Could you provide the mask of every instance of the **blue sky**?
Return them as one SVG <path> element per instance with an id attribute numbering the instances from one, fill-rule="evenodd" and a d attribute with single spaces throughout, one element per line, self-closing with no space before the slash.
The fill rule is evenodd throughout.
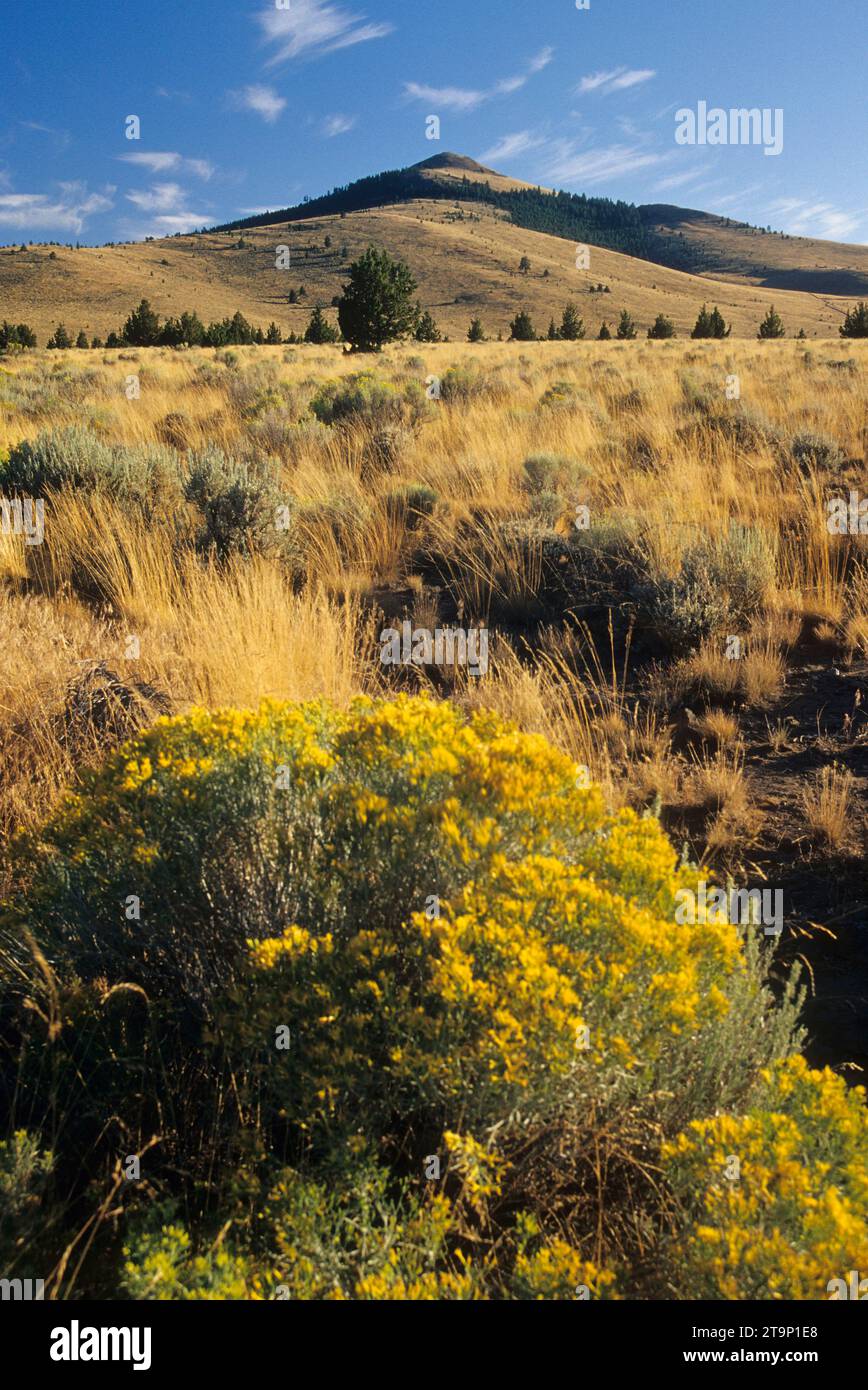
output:
<path id="1" fill-rule="evenodd" d="M 864 0 L 590 0 L 589 10 L 577 10 L 575 0 L 139 0 L 33 0 L 3 6 L 4 76 L 0 89 L 0 242 L 51 240 L 91 243 L 183 231 L 290 204 L 369 173 L 416 162 L 449 148 L 531 182 L 639 202 L 668 202 L 697 207 L 800 234 L 868 243 L 868 178 L 866 172 L 868 9 Z M 759 145 L 677 145 L 675 112 L 702 101 L 710 107 L 760 107 L 783 111 L 783 151 L 768 157 Z M 440 141 L 426 140 L 426 117 L 440 117 Z M 124 138 L 129 115 L 141 119 L 141 139 Z"/>

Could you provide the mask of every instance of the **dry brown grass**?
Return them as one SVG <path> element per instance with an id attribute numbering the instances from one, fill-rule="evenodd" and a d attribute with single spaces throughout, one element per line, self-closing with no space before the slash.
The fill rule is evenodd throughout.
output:
<path id="1" fill-rule="evenodd" d="M 271 451 L 278 487 L 294 505 L 303 562 L 300 574 L 263 555 L 218 566 L 193 550 L 194 518 L 186 507 L 142 509 L 78 491 L 49 498 L 43 546 L 0 534 L 4 646 L 0 669 L 1 827 L 35 824 L 77 766 L 57 733 L 71 681 L 98 662 L 166 693 L 177 710 L 193 703 L 250 705 L 267 695 L 298 699 L 321 694 L 344 703 L 355 691 L 382 689 L 377 606 L 386 591 L 422 626 L 434 628 L 446 602 L 467 623 L 492 623 L 491 670 L 481 681 L 458 674 L 449 689 L 467 706 L 486 705 L 553 740 L 603 785 L 612 804 L 702 805 L 723 835 L 746 804 L 734 705 L 768 706 L 783 689 L 786 660 L 803 629 L 829 624 L 851 650 L 867 650 L 868 579 L 850 539 L 828 536 L 820 478 L 807 479 L 764 437 L 747 446 L 722 427 L 725 374 L 737 369 L 750 407 L 780 441 L 806 430 L 833 437 L 849 459 L 863 453 L 868 375 L 828 368 L 844 351 L 838 342 L 818 345 L 811 364 L 797 345 L 670 343 L 663 366 L 655 344 L 580 344 L 394 345 L 373 361 L 350 360 L 335 349 L 236 349 L 229 367 L 213 351 L 33 354 L 3 362 L 0 451 L 47 428 L 83 425 L 120 444 L 155 443 L 165 436 L 167 415 L 182 414 L 190 448 L 213 442 L 231 454 L 255 447 L 260 414 L 241 409 L 263 382 L 287 392 Z M 633 543 L 654 574 L 673 575 L 696 538 L 723 533 L 732 521 L 762 530 L 777 557 L 777 576 L 745 636 L 745 655 L 731 662 L 719 636 L 660 673 L 660 698 L 650 707 L 634 693 L 622 641 L 547 610 L 548 629 L 537 628 L 543 562 L 536 527 L 543 506 L 565 535 L 578 500 L 591 507 L 591 539 L 629 523 Z M 372 463 L 366 430 L 296 429 L 321 383 L 364 369 L 398 385 L 441 375 L 457 363 L 471 373 L 467 399 L 435 403 L 421 428 L 407 432 L 395 457 Z M 548 453 L 576 461 L 576 479 L 553 500 L 535 496 L 522 464 L 530 455 Z M 672 707 L 698 698 L 698 735 L 710 758 L 696 768 L 672 749 Z M 410 517 L 393 503 L 408 486 L 436 493 L 431 516 Z M 142 397 L 133 405 L 122 390 L 131 369 L 142 373 Z M 572 388 L 553 407 L 540 404 L 547 390 L 559 380 Z M 123 657 L 130 634 L 141 642 L 138 661 Z M 847 344 L 847 356 L 865 355 L 863 344 Z M 694 406 L 695 393 L 714 404 L 710 411 Z"/>
<path id="2" fill-rule="evenodd" d="M 853 776 L 845 769 L 837 765 L 823 767 L 815 776 L 810 785 L 803 790 L 802 798 L 805 817 L 812 840 L 829 853 L 839 852 L 845 848 L 850 834 L 850 813 L 855 783 Z"/>
<path id="3" fill-rule="evenodd" d="M 593 336 L 625 306 L 645 329 L 661 311 L 672 318 L 682 336 L 690 331 L 703 301 L 718 302 L 736 337 L 753 338 L 772 297 L 793 335 L 802 326 L 810 336 L 832 337 L 852 300 L 777 288 L 773 292 L 752 281 L 758 272 L 766 279 L 769 249 L 762 240 L 706 224 L 685 227 L 687 237 L 722 246 L 730 266 L 741 260 L 746 282 L 714 281 L 595 247 L 590 270 L 576 271 L 574 246 L 570 241 L 517 227 L 481 203 L 464 203 L 465 220 L 454 220 L 452 203 L 417 200 L 395 206 L 245 230 L 241 249 L 237 233 L 192 235 L 112 247 L 3 249 L 0 259 L 0 297 L 11 320 L 32 322 L 43 344 L 58 321 L 104 338 L 119 327 L 144 294 L 164 318 L 194 308 L 206 322 L 240 311 L 263 328 L 274 318 L 284 332 L 303 333 L 314 303 L 329 306 L 346 282 L 346 267 L 373 242 L 407 261 L 419 283 L 419 298 L 456 342 L 464 340 L 471 316 L 480 314 L 489 336 L 505 333 L 518 307 L 527 303 L 543 332 L 552 314 L 559 319 L 565 300 L 576 299 Z M 839 271 L 842 264 L 868 267 L 864 248 L 800 239 L 787 243 L 776 240 L 773 253 L 780 264 Z M 276 269 L 275 247 L 290 244 L 293 264 L 288 272 Z M 288 290 L 304 286 L 305 296 L 295 307 L 288 303 Z M 601 281 L 610 287 L 611 295 L 591 296 L 588 287 Z M 518 276 L 519 258 L 530 256 L 532 273 Z M 331 235 L 332 249 L 324 249 L 325 236 Z"/>

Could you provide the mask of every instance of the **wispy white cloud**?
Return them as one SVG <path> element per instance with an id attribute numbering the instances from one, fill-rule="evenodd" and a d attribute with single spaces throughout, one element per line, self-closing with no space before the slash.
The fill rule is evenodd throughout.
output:
<path id="1" fill-rule="evenodd" d="M 125 195 L 128 200 L 144 211 L 153 212 L 174 212 L 187 200 L 187 193 L 181 186 L 175 183 L 156 183 L 147 190 L 132 190 Z"/>
<path id="2" fill-rule="evenodd" d="M 64 129 L 55 129 L 41 123 L 32 121 L 19 121 L 22 128 L 50 137 L 59 151 L 65 150 L 71 142 L 72 138 L 70 132 Z"/>
<path id="3" fill-rule="evenodd" d="M 665 191 L 683 187 L 702 178 L 710 166 L 705 164 L 695 169 L 665 177 L 654 184 L 654 191 Z"/>
<path id="4" fill-rule="evenodd" d="M 76 182 L 58 184 L 58 194 L 8 193 L 0 194 L 0 225 L 18 228 L 56 229 L 81 234 L 88 217 L 110 210 L 113 206 L 114 187 L 108 185 L 102 193 L 88 193 L 85 184 Z"/>
<path id="5" fill-rule="evenodd" d="M 358 116 L 348 116 L 336 113 L 326 118 L 323 124 L 323 134 L 330 138 L 347 133 L 357 125 Z"/>
<path id="6" fill-rule="evenodd" d="M 767 210 L 768 214 L 781 221 L 782 229 L 793 235 L 840 241 L 849 240 L 858 231 L 863 213 L 846 212 L 825 201 L 812 202 L 806 199 L 782 198 L 770 204 Z"/>
<path id="7" fill-rule="evenodd" d="M 626 174 L 661 163 L 666 157 L 637 147 L 622 145 L 615 145 L 600 149 L 582 149 L 567 138 L 552 142 L 545 168 L 547 177 L 556 182 L 568 182 L 581 181 L 584 185 L 601 183 L 619 178 Z"/>
<path id="8" fill-rule="evenodd" d="M 471 89 L 452 87 L 438 87 L 405 81 L 403 94 L 406 99 L 423 101 L 431 107 L 466 112 L 473 111 L 483 104 L 499 96 L 509 95 L 523 88 L 531 76 L 543 70 L 552 60 L 555 49 L 547 46 L 531 59 L 525 72 L 499 80 L 492 87 L 484 89 Z"/>
<path id="9" fill-rule="evenodd" d="M 615 78 L 606 89 L 606 91 L 615 91 L 627 89 L 645 82 L 653 78 L 656 74 L 656 70 L 649 69 L 631 70 L 623 73 Z"/>
<path id="10" fill-rule="evenodd" d="M 260 116 L 269 124 L 276 121 L 287 104 L 286 99 L 282 97 L 271 87 L 259 84 L 254 84 L 229 93 L 230 100 L 236 109 L 249 110 Z"/>
<path id="11" fill-rule="evenodd" d="M 509 78 L 503 79 L 497 82 L 493 90 L 496 93 L 502 95 L 509 95 L 523 88 L 526 84 L 528 79 L 526 75 L 519 75 Z"/>
<path id="12" fill-rule="evenodd" d="M 123 233 L 134 238 L 142 238 L 147 235 L 158 236 L 191 231 L 206 224 L 211 220 L 208 214 L 191 208 L 189 191 L 176 181 L 154 182 L 148 188 L 128 191 L 125 196 L 142 214 L 148 214 L 148 221 L 144 223 L 125 222 L 122 226 Z"/>
<path id="13" fill-rule="evenodd" d="M 177 233 L 184 233 L 193 231 L 206 226 L 211 219 L 204 214 L 183 210 L 176 213 L 163 215 L 156 217 L 148 231 L 139 233 L 142 236 L 146 235 L 167 236 Z"/>
<path id="14" fill-rule="evenodd" d="M 530 72 L 534 74 L 544 69 L 552 61 L 555 51 L 553 47 L 547 46 L 540 51 L 530 62 Z"/>
<path id="15" fill-rule="evenodd" d="M 352 13 L 341 5 L 325 0 L 290 0 L 289 9 L 279 9 L 273 4 L 259 13 L 258 20 L 268 42 L 277 46 L 267 66 L 304 56 L 314 57 L 387 36 L 395 27 L 390 23 L 366 23 L 366 16 Z"/>
<path id="16" fill-rule="evenodd" d="M 495 164 L 508 161 L 526 152 L 544 145 L 545 141 L 543 137 L 535 136 L 527 129 L 504 136 L 479 157 L 481 162 L 489 164 Z"/>
<path id="17" fill-rule="evenodd" d="M 490 94 L 482 91 L 450 87 L 439 88 L 408 81 L 404 86 L 404 96 L 409 99 L 419 100 L 433 107 L 462 111 L 473 111 L 489 98 Z"/>
<path id="18" fill-rule="evenodd" d="M 207 160 L 186 158 L 176 152 L 142 151 L 116 157 L 122 162 L 145 168 L 155 174 L 186 171 L 206 181 L 214 174 L 214 166 Z"/>
<path id="19" fill-rule="evenodd" d="M 657 74 L 655 69 L 628 69 L 623 66 L 611 70 L 598 72 L 583 77 L 575 90 L 577 95 L 583 95 L 597 90 L 603 95 L 633 87 L 649 80 Z"/>
<path id="20" fill-rule="evenodd" d="M 765 186 L 761 183 L 755 183 L 732 193 L 713 197 L 713 210 L 730 207 L 741 203 L 749 196 Z"/>

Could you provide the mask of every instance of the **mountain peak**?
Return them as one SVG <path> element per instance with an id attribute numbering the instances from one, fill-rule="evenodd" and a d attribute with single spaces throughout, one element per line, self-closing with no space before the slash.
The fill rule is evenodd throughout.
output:
<path id="1" fill-rule="evenodd" d="M 447 151 L 431 157 L 412 166 L 415 170 L 434 170 L 441 169 L 462 170 L 479 174 L 495 175 L 494 171 L 482 165 L 469 157 Z"/>

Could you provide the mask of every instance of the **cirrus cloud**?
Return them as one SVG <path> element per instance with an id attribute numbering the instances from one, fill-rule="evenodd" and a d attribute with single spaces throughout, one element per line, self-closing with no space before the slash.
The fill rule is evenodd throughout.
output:
<path id="1" fill-rule="evenodd" d="M 552 61 L 554 49 L 547 46 L 531 59 L 524 73 L 500 80 L 491 87 L 484 89 L 469 89 L 454 87 L 438 87 L 405 81 L 403 94 L 406 99 L 423 101 L 430 106 L 462 112 L 470 112 L 487 102 L 499 96 L 508 95 L 524 87 L 531 76 L 543 70 Z"/>
<path id="2" fill-rule="evenodd" d="M 323 133 L 327 138 L 332 138 L 350 131 L 357 125 L 358 116 L 347 116 L 339 113 L 335 113 L 324 120 L 323 125 Z"/>
<path id="3" fill-rule="evenodd" d="M 268 123 L 274 123 L 287 105 L 286 99 L 280 96 L 273 88 L 260 84 L 254 84 L 229 93 L 229 100 L 236 109 L 252 111 Z"/>
<path id="4" fill-rule="evenodd" d="M 211 178 L 214 172 L 214 166 L 207 160 L 186 158 L 176 152 L 156 151 L 142 151 L 116 157 L 119 161 L 146 168 L 153 174 L 186 171 L 206 181 Z"/>
<path id="5" fill-rule="evenodd" d="M 276 45 L 276 51 L 269 61 L 268 67 L 303 56 L 318 56 L 361 43 L 384 37 L 394 30 L 392 23 L 366 23 L 364 15 L 354 14 L 340 5 L 323 0 L 292 0 L 289 9 L 279 9 L 273 5 L 259 13 L 258 20 L 268 42 Z"/>
<path id="6" fill-rule="evenodd" d="M 113 206 L 114 186 L 107 186 L 102 193 L 88 193 L 85 185 L 79 182 L 59 183 L 57 195 L 33 193 L 0 193 L 0 226 L 45 230 L 54 229 L 80 234 L 83 230 L 88 217 L 110 210 Z"/>
<path id="7" fill-rule="evenodd" d="M 575 94 L 583 95 L 593 91 L 598 91 L 603 95 L 633 87 L 649 80 L 657 74 L 655 69 L 628 69 L 623 66 L 612 70 L 599 72 L 583 77 L 575 90 Z"/>

